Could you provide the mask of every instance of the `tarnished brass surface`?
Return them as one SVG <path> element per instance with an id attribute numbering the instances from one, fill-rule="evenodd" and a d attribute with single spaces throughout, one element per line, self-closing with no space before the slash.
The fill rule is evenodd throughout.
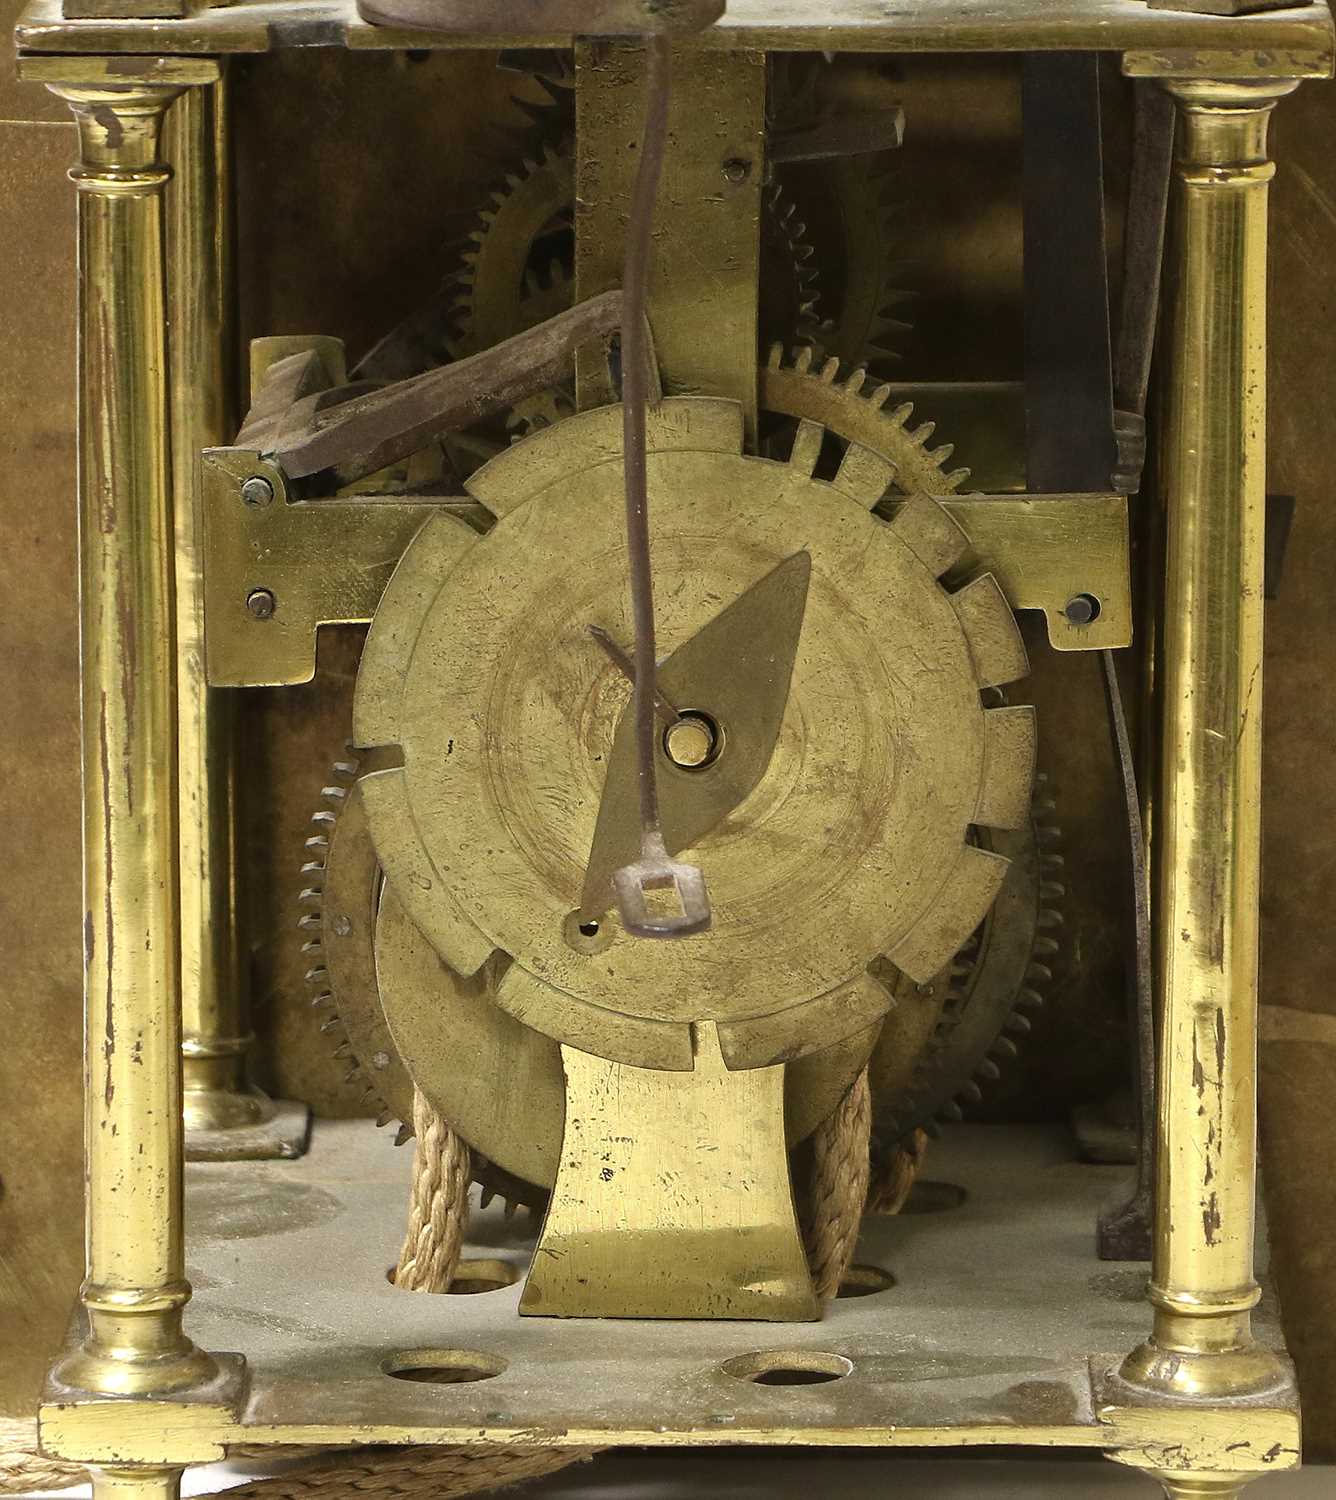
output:
<path id="1" fill-rule="evenodd" d="M 1046 49 L 1211 49 L 1253 58 L 1253 68 L 1281 65 L 1290 77 L 1331 68 L 1332 38 L 1330 14 L 1322 1 L 1295 11 L 1231 18 L 1154 10 L 1136 0 L 1083 0 L 1059 7 L 1044 0 L 972 0 L 966 7 L 939 1 L 911 8 L 890 10 L 863 0 L 839 0 L 814 16 L 810 9 L 776 0 L 732 0 L 724 17 L 692 43 L 703 49 L 970 52 Z M 56 52 L 264 52 L 275 46 L 341 43 L 355 49 L 424 49 L 432 47 L 570 46 L 573 35 L 450 37 L 369 25 L 356 18 L 354 0 L 304 0 L 298 7 L 271 0 L 251 0 L 198 10 L 185 22 L 64 22 L 58 0 L 32 0 L 17 29 L 21 47 Z M 1165 62 L 1165 72 L 1184 65 L 1176 59 Z"/>
<path id="2" fill-rule="evenodd" d="M 557 1179 L 519 1307 L 522 1314 L 563 1317 L 736 1318 L 791 1322 L 819 1319 L 821 1311 L 798 1230 L 783 1131 L 784 1065 L 734 1070 L 726 1065 L 714 1024 L 704 1023 L 694 1030 L 695 1067 L 686 1073 L 634 1068 L 562 1046 L 566 1114 Z"/>
<path id="3" fill-rule="evenodd" d="M 1294 82 L 1236 83 L 1171 83 L 1180 123 L 1176 176 L 1180 247 L 1170 337 L 1176 379 L 1169 394 L 1161 460 L 1168 525 L 1164 617 L 1158 871 L 1156 981 L 1160 1016 L 1155 1246 L 1150 1296 L 1155 1312 L 1153 1337 L 1125 1361 L 1120 1375 L 1135 1392 L 1202 1399 L 1292 1391 L 1292 1373 L 1252 1339 L 1249 1314 L 1259 1295 L 1253 1276 L 1255 1192 L 1258 917 L 1260 836 L 1267 187 L 1274 170 L 1266 155 L 1268 117 Z"/>
<path id="4" fill-rule="evenodd" d="M 816 448 L 802 436 L 787 467 L 741 456 L 736 405 L 670 399 L 654 411 L 651 446 L 659 516 L 658 568 L 682 584 L 666 589 L 661 641 L 668 652 L 802 542 L 813 555 L 813 580 L 784 731 L 747 816 L 705 843 L 710 878 L 731 916 L 706 937 L 674 948 L 616 941 L 593 955 L 567 940 L 565 921 L 579 903 L 609 737 L 625 703 L 625 681 L 587 636 L 590 622 L 625 635 L 624 601 L 609 599 L 603 583 L 621 547 L 606 487 L 618 481 L 619 414 L 614 408 L 573 417 L 494 460 L 470 480 L 471 492 L 502 519 L 460 559 L 449 535 L 438 559 L 434 524 L 406 556 L 370 632 L 359 683 L 354 729 L 360 744 L 403 745 L 407 770 L 380 773 L 366 789 L 378 853 L 411 913 L 455 971 L 472 974 L 496 947 L 514 955 L 496 1000 L 528 1023 L 613 1058 L 689 1067 L 688 1023 L 718 1018 L 725 1056 L 737 1067 L 801 1055 L 870 1024 L 889 1001 L 864 967 L 883 951 L 914 976 L 928 978 L 970 932 L 993 895 L 1005 864 L 964 844 L 965 825 L 1023 819 L 1034 752 L 1028 711 L 981 711 L 978 686 L 1019 676 L 1026 668 L 1012 617 L 986 575 L 952 597 L 934 582 L 965 546 L 962 533 L 926 498 L 903 507 L 890 528 L 865 513 L 888 483 L 885 463 L 853 447 L 829 488 L 809 477 Z M 940 670 L 906 679 L 891 662 L 932 649 Z M 839 885 L 840 922 L 828 922 L 825 892 Z M 860 775 L 849 774 L 850 746 L 859 746 Z M 842 837 L 824 842 L 812 831 L 832 826 Z M 723 514 L 713 498 L 725 488 L 733 499 Z M 415 890 L 430 867 L 430 896 Z M 424 770 L 449 761 L 449 776 Z M 898 771 L 879 788 L 892 757 Z"/>
<path id="5" fill-rule="evenodd" d="M 210 564 L 204 580 L 208 679 L 216 687 L 294 684 L 309 681 L 315 672 L 317 627 L 330 623 L 368 622 L 402 552 L 428 517 L 441 513 L 441 505 L 388 499 L 369 502 L 289 501 L 280 469 L 258 456 L 235 449 L 207 451 L 203 459 L 204 520 Z M 258 475 L 272 487 L 273 500 L 257 508 L 242 499 L 241 485 Z M 260 593 L 271 595 L 266 611 L 256 611 L 251 601 Z M 456 521 L 463 544 L 471 533 L 463 521 Z"/>
<path id="6" fill-rule="evenodd" d="M 970 476 L 969 469 L 945 470 L 954 447 L 925 448 L 936 430 L 932 421 L 909 427 L 910 404 L 894 404 L 893 388 L 872 385 L 860 368 L 841 378 L 833 360 L 817 370 L 810 351 L 799 351 L 794 365 L 786 365 L 777 346 L 760 373 L 761 409 L 817 424 L 882 457 L 890 467 L 890 485 L 901 494 L 925 493 L 943 496 L 942 506 L 958 522 L 970 542 L 969 552 L 956 567 L 959 574 L 985 569 L 994 573 L 1013 609 L 1043 609 L 1051 645 L 1057 650 L 1112 649 L 1131 642 L 1132 610 L 1126 498 L 1118 495 L 1049 495 L 1020 498 L 955 494 Z M 1076 623 L 1066 615 L 1067 603 L 1080 595 L 1098 600 L 1098 613 L 1089 623 Z M 936 418 L 928 387 L 922 409 Z"/>
<path id="7" fill-rule="evenodd" d="M 254 1040 L 239 936 L 235 758 L 238 709 L 235 695 L 209 689 L 204 669 L 204 548 L 199 449 L 231 437 L 236 373 L 229 333 L 233 324 L 231 190 L 225 83 L 183 90 L 168 112 L 164 133 L 166 154 L 176 167 L 164 193 L 168 266 L 170 393 L 178 681 L 179 813 L 183 1079 L 187 1153 L 229 1153 L 226 1132 L 251 1131 L 230 1138 L 237 1148 L 283 1155 L 300 1148 L 286 1131 L 252 1132 L 276 1119 L 273 1103 L 247 1080 L 246 1059 Z"/>
<path id="8" fill-rule="evenodd" d="M 211 1347 L 247 1347 L 253 1377 L 245 1408 L 234 1421 L 201 1405 L 49 1407 L 44 1430 L 54 1452 L 162 1462 L 205 1457 L 224 1443 L 415 1442 L 700 1445 L 1088 1448 L 1239 1470 L 1289 1466 L 1298 1431 L 1294 1412 L 1266 1405 L 1163 1407 L 1147 1413 L 1113 1401 L 1091 1375 L 1091 1322 L 1100 1341 L 1129 1342 L 1141 1321 L 1141 1266 L 1112 1270 L 1095 1259 L 1090 1223 L 1120 1182 L 1120 1170 L 1074 1164 L 1063 1129 L 966 1127 L 935 1146 L 933 1175 L 965 1190 L 960 1207 L 866 1222 L 858 1258 L 893 1273 L 897 1284 L 882 1294 L 834 1302 L 822 1322 L 763 1328 L 740 1321 L 601 1323 L 516 1317 L 520 1286 L 469 1297 L 404 1295 L 384 1279 L 398 1248 L 411 1164 L 366 1122 L 318 1122 L 309 1156 L 296 1163 L 188 1167 L 198 1328 Z M 737 1379 L 722 1371 L 725 1360 L 783 1349 L 848 1357 L 854 1371 L 847 1378 L 795 1391 Z M 382 1365 L 402 1350 L 473 1349 L 505 1365 L 495 1379 L 445 1386 L 385 1378 Z M 526 1266 L 534 1244 L 526 1215 L 507 1223 L 497 1206 L 474 1214 L 466 1254 Z M 993 1305 L 980 1299 L 981 1267 L 1005 1294 Z M 1258 1331 L 1275 1337 L 1274 1306 L 1263 1305 Z M 321 1266 L 321 1293 L 312 1305 L 311 1266 Z"/>
<path id="9" fill-rule="evenodd" d="M 765 59 L 743 51 L 718 58 L 675 50 L 664 172 L 656 203 L 647 308 L 667 394 L 704 393 L 740 401 L 749 437 L 755 433 L 761 210 L 765 171 L 763 133 L 766 92 Z M 586 43 L 576 48 L 575 291 L 580 300 L 621 284 L 622 247 L 635 155 L 624 147 L 628 120 L 638 118 L 644 84 L 644 51 L 605 43 Z M 576 357 L 576 404 L 583 410 L 616 400 L 600 350 L 588 350 Z"/>
<path id="10" fill-rule="evenodd" d="M 86 1032 L 87 1276 L 81 1294 L 88 1321 L 86 1338 L 59 1364 L 57 1378 L 72 1386 L 123 1394 L 170 1390 L 209 1378 L 214 1364 L 184 1337 L 180 1313 L 191 1292 L 183 1274 L 181 1071 L 174 620 L 161 192 L 169 174 L 158 155 L 162 114 L 179 90 L 171 85 L 56 86 L 80 125 L 81 163 L 72 174 L 79 195 L 80 301 L 80 500 Z"/>

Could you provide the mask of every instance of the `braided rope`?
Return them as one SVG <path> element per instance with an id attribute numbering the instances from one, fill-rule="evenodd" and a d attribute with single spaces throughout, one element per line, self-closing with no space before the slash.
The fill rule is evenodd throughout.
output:
<path id="1" fill-rule="evenodd" d="M 871 1093 L 866 1066 L 830 1117 L 819 1126 L 812 1136 L 812 1169 L 803 1218 L 803 1235 L 815 1291 L 824 1300 L 835 1296 L 851 1262 L 867 1195 L 870 1171 Z"/>
<path id="2" fill-rule="evenodd" d="M 217 1493 L 231 1500 L 313 1500 L 317 1497 L 434 1496 L 441 1500 L 518 1484 L 589 1459 L 594 1449 L 412 1446 L 386 1449 L 326 1450 L 326 1458 L 288 1473 L 248 1482 Z M 286 1450 L 279 1448 L 269 1450 L 273 1458 L 282 1457 Z"/>
<path id="3" fill-rule="evenodd" d="M 0 1418 L 0 1494 L 23 1494 L 38 1490 L 57 1490 L 87 1482 L 87 1473 L 83 1465 L 46 1456 L 37 1447 L 37 1425 L 35 1419 L 27 1421 Z"/>
<path id="4" fill-rule="evenodd" d="M 868 1190 L 866 1212 L 879 1215 L 893 1215 L 899 1213 L 905 1205 L 926 1155 L 928 1137 L 925 1130 L 914 1130 L 903 1142 L 874 1164 Z"/>
<path id="5" fill-rule="evenodd" d="M 468 1196 L 472 1173 L 470 1154 L 466 1144 L 435 1111 L 420 1090 L 415 1088 L 413 1106 L 415 1152 L 407 1231 L 395 1273 L 395 1286 L 409 1291 L 434 1293 L 448 1290 L 461 1253 L 468 1216 Z"/>

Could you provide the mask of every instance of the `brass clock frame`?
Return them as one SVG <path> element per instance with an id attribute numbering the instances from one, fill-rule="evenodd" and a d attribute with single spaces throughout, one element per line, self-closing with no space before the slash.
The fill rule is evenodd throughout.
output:
<path id="1" fill-rule="evenodd" d="M 1266 245 L 1269 112 L 1302 79 L 1331 73 L 1332 33 L 1327 7 L 1210 19 L 1114 0 L 917 10 L 872 19 L 852 4 L 803 15 L 745 0 L 700 45 L 711 66 L 735 49 L 1002 50 L 1057 47 L 1118 50 L 1125 74 L 1161 78 L 1178 109 L 1176 291 L 1167 328 L 1171 391 L 1162 437 L 1161 482 L 1168 516 L 1157 808 L 1164 848 L 1154 887 L 1161 1014 L 1158 1195 L 1149 1338 L 1111 1371 L 1096 1358 L 1090 1417 L 1041 1426 L 963 1420 L 929 1429 L 866 1428 L 797 1431 L 782 1418 L 726 1440 L 1092 1446 L 1156 1474 L 1171 1496 L 1236 1494 L 1248 1478 L 1298 1462 L 1298 1404 L 1288 1362 L 1254 1340 L 1255 1123 Z M 287 30 L 269 27 L 273 8 L 244 3 L 159 23 L 61 19 L 56 0 L 38 0 L 20 23 L 21 72 L 67 99 L 79 124 L 80 399 L 87 1041 L 88 1270 L 70 1346 L 53 1373 L 41 1419 L 47 1450 L 92 1465 L 97 1495 L 174 1497 L 182 1468 L 237 1442 L 516 1441 L 504 1420 L 470 1430 L 351 1420 L 306 1429 L 255 1416 L 242 1355 L 204 1352 L 186 1336 L 182 1190 L 180 918 L 173 506 L 194 506 L 193 478 L 169 456 L 218 441 L 220 402 L 173 403 L 168 383 L 167 307 L 210 395 L 221 389 L 223 307 L 196 273 L 217 247 L 225 184 L 193 133 L 173 134 L 177 160 L 165 159 L 162 122 L 182 98 L 218 98 L 226 53 L 266 50 L 300 34 L 300 4 Z M 335 0 L 310 20 L 350 48 L 436 47 L 443 39 L 374 29 Z M 192 221 L 164 239 L 163 193 L 174 166 Z M 531 1442 L 589 1442 L 589 1430 L 527 1431 Z M 686 1424 L 651 1441 L 719 1442 Z"/>

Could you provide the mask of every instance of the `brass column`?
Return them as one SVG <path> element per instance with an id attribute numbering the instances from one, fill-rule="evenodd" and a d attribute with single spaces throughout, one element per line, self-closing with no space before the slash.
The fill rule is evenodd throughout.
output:
<path id="1" fill-rule="evenodd" d="M 1254 1274 L 1258 908 L 1260 844 L 1267 190 L 1274 169 L 1265 155 L 1269 112 L 1294 81 L 1169 81 L 1180 117 L 1176 182 L 1178 266 L 1170 335 L 1170 382 L 1161 471 L 1167 517 L 1157 889 L 1157 991 L 1161 1009 L 1156 1226 L 1150 1298 L 1155 1312 L 1152 1337 L 1124 1361 L 1119 1378 L 1135 1394 L 1223 1401 L 1248 1395 L 1290 1401 L 1288 1368 L 1252 1340 L 1250 1313 L 1259 1296 Z M 1177 1479 L 1161 1476 L 1171 1494 L 1234 1493 L 1227 1475 Z"/>
<path id="2" fill-rule="evenodd" d="M 171 442 L 174 507 L 179 736 L 183 1073 L 187 1154 L 227 1155 L 227 1133 L 264 1125 L 275 1117 L 274 1105 L 246 1080 L 246 1056 L 252 1041 L 237 921 L 235 850 L 236 829 L 234 760 L 237 707 L 233 693 L 208 688 L 204 672 L 199 450 L 229 442 L 233 430 L 231 362 L 228 342 L 231 266 L 224 79 L 214 85 L 184 90 L 168 112 L 163 139 L 174 173 L 164 195 L 167 225 Z"/>
<path id="3" fill-rule="evenodd" d="M 210 1377 L 216 1366 L 182 1332 L 182 1311 L 191 1293 L 183 1270 L 182 1165 L 173 557 L 164 308 L 163 189 L 170 175 L 158 151 L 163 114 L 183 85 L 217 78 L 212 62 L 136 59 L 133 66 L 97 59 L 52 58 L 26 61 L 25 76 L 48 82 L 71 105 L 80 129 L 81 163 L 71 173 L 78 190 L 80 285 L 79 342 L 79 482 L 85 915 L 87 1275 L 81 1294 L 88 1320 L 84 1342 L 58 1365 L 54 1378 L 73 1388 L 124 1395 L 180 1389 Z"/>

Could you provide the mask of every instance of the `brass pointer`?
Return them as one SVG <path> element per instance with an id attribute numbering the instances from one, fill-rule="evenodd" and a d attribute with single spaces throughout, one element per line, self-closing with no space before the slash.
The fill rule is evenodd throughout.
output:
<path id="1" fill-rule="evenodd" d="M 674 719 L 656 739 L 656 758 L 660 774 L 660 808 L 664 843 L 670 855 L 692 845 L 729 815 L 757 786 L 771 759 L 782 723 L 804 617 L 811 570 L 811 555 L 803 550 L 782 561 L 668 657 L 656 672 L 656 704 L 673 706 Z M 613 902 L 612 873 L 636 858 L 640 842 L 634 720 L 629 704 L 618 724 L 611 752 L 581 900 L 581 923 L 597 922 Z M 590 631 L 624 672 L 626 656 L 597 626 Z M 709 740 L 705 754 L 697 751 L 703 736 Z"/>

